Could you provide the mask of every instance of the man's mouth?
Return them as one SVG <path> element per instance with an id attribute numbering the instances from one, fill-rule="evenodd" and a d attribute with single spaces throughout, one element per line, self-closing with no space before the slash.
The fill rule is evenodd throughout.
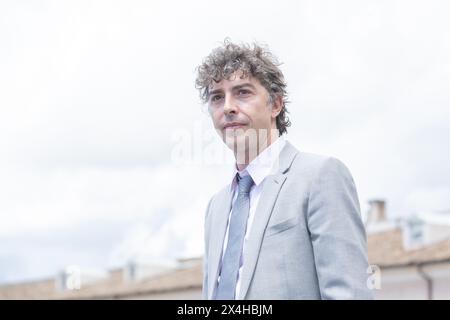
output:
<path id="1" fill-rule="evenodd" d="M 232 123 L 228 123 L 223 126 L 223 129 L 226 130 L 232 130 L 241 129 L 245 127 L 245 124 L 240 123 L 236 123 L 234 122 Z"/>

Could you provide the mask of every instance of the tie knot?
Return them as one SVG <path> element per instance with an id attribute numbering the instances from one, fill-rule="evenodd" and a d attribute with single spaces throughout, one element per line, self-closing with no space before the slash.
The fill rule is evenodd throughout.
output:
<path id="1" fill-rule="evenodd" d="M 253 181 L 250 175 L 247 175 L 243 177 L 239 177 L 238 180 L 239 194 L 243 194 L 241 193 L 247 194 L 249 193 L 252 186 L 254 182 Z"/>

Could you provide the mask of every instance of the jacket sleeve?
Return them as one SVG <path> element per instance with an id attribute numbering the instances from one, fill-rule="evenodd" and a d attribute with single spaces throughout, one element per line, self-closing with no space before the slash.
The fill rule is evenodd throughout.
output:
<path id="1" fill-rule="evenodd" d="M 359 200 L 353 179 L 345 164 L 334 158 L 327 158 L 322 164 L 311 184 L 307 212 L 308 227 L 312 243 L 321 296 L 322 299 L 373 299 L 372 291 L 367 287 L 368 267 L 366 236 L 364 225 L 361 218 Z"/>

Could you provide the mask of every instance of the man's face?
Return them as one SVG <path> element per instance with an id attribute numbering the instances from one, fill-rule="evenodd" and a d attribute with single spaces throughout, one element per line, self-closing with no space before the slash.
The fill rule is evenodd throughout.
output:
<path id="1" fill-rule="evenodd" d="M 271 129 L 276 129 L 276 117 L 279 113 L 281 109 L 281 101 L 277 100 L 272 104 L 269 103 L 269 94 L 257 79 L 251 76 L 241 79 L 242 71 L 236 71 L 228 80 L 224 79 L 218 83 L 214 82 L 209 91 L 208 106 L 215 128 L 221 136 L 224 141 L 231 149 L 235 150 L 235 148 L 245 144 L 245 137 L 257 137 L 257 143 L 267 143 L 267 137 L 271 133 Z"/>

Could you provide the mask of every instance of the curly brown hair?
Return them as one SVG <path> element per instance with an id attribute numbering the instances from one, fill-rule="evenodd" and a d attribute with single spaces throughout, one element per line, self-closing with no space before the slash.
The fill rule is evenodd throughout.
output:
<path id="1" fill-rule="evenodd" d="M 209 90 L 213 82 L 217 83 L 224 79 L 229 80 L 233 73 L 238 70 L 242 71 L 242 78 L 249 76 L 256 77 L 265 88 L 269 94 L 269 103 L 272 104 L 277 97 L 281 97 L 282 103 L 282 107 L 280 112 L 276 118 L 276 124 L 280 136 L 286 132 L 291 123 L 287 115 L 288 111 L 285 105 L 290 102 L 287 99 L 286 83 L 283 75 L 279 67 L 281 65 L 276 58 L 267 48 L 253 42 L 253 48 L 248 44 L 243 43 L 239 45 L 231 42 L 227 37 L 220 47 L 215 48 L 203 61 L 201 65 L 197 67 L 197 78 L 195 82 L 196 87 L 200 92 L 200 98 L 205 104 L 209 98 Z"/>

